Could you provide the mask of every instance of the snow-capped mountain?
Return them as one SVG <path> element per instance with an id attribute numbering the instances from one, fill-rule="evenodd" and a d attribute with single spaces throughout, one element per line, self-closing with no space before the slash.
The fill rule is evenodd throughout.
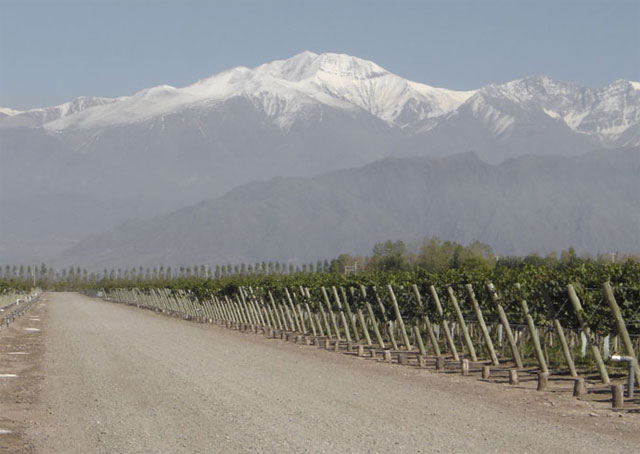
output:
<path id="1" fill-rule="evenodd" d="M 123 97 L 93 108 L 62 116 L 46 124 L 46 128 L 53 130 L 76 128 L 88 129 L 143 121 L 161 115 L 169 114 L 188 107 L 209 108 L 217 103 L 239 96 L 247 98 L 258 106 L 277 124 L 283 127 L 289 127 L 305 109 L 317 104 L 343 109 L 361 109 L 393 125 L 405 126 L 409 122 L 439 116 L 452 111 L 472 95 L 473 91 L 463 92 L 437 88 L 404 79 L 391 73 L 372 62 L 342 54 L 304 52 L 287 60 L 278 60 L 253 68 L 237 67 L 183 88 L 164 85 L 143 90 L 129 97 Z"/>
<path id="2" fill-rule="evenodd" d="M 640 83 L 621 80 L 597 89 L 585 88 L 574 84 L 555 81 L 551 78 L 542 76 L 525 78 L 500 85 L 490 85 L 479 90 L 470 102 L 481 116 L 492 117 L 489 122 L 497 134 L 502 134 L 513 124 L 518 111 L 543 112 L 550 117 L 561 121 L 574 131 L 591 136 L 605 144 L 618 139 L 630 128 L 637 127 L 640 122 Z M 638 145 L 636 144 L 622 143 L 617 145 Z"/>
<path id="3" fill-rule="evenodd" d="M 20 111 L 8 108 L 0 108 L 0 114 L 4 114 L 4 121 L 0 123 L 0 127 L 18 127 L 22 126 L 35 127 L 39 127 L 49 123 L 84 111 L 93 107 L 100 106 L 117 102 L 118 99 L 99 97 L 79 97 L 67 102 L 56 106 L 32 109 L 24 111 Z"/>
<path id="4" fill-rule="evenodd" d="M 36 244 L 58 234 L 53 249 L 69 246 L 79 233 L 101 227 L 108 228 L 131 217 L 158 214 L 219 195 L 243 183 L 280 176 L 306 177 L 364 165 L 389 156 L 445 156 L 474 150 L 481 159 L 494 165 L 522 155 L 576 156 L 597 149 L 640 145 L 640 82 L 617 81 L 596 90 L 543 77 L 531 77 L 468 91 L 455 91 L 406 80 L 369 61 L 342 54 L 304 52 L 289 59 L 270 62 L 254 68 L 237 67 L 181 88 L 163 85 L 115 98 L 80 97 L 62 105 L 23 111 L 0 107 L 0 213 L 0 255 L 22 254 L 23 244 Z M 40 231 L 37 213 L 74 212 L 72 225 L 46 226 L 46 232 Z M 23 223 L 27 213 L 36 217 Z"/>
<path id="5" fill-rule="evenodd" d="M 298 119 L 307 118 L 312 109 L 323 106 L 349 111 L 361 110 L 394 127 L 401 127 L 412 133 L 425 132 L 456 117 L 458 109 L 471 112 L 492 135 L 505 140 L 521 113 L 543 113 L 554 120 L 558 120 L 575 132 L 592 137 L 598 144 L 619 146 L 640 144 L 635 138 L 638 133 L 627 133 L 640 125 L 640 83 L 620 80 L 597 90 L 557 81 L 545 76 L 531 77 L 469 91 L 458 91 L 438 88 L 404 79 L 369 61 L 343 54 L 304 52 L 286 60 L 278 60 L 253 68 L 237 67 L 182 88 L 162 85 L 142 90 L 134 95 L 115 98 L 80 97 L 61 105 L 22 112 L 0 107 L 0 126 L 41 126 L 52 131 L 99 129 L 112 126 L 140 123 L 188 109 L 211 109 L 237 96 L 248 100 L 263 112 L 270 121 L 284 129 L 291 127 Z"/>

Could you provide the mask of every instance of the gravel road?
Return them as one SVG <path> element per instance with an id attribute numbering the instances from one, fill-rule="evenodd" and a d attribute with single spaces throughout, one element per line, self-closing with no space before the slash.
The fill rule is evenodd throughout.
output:
<path id="1" fill-rule="evenodd" d="M 48 301 L 41 317 L 42 336 L 47 349 L 41 359 L 43 377 L 25 437 L 38 453 L 338 453 L 443 452 L 494 453 L 633 452 L 640 444 L 636 415 L 619 416 L 610 412 L 591 415 L 572 398 L 551 397 L 452 375 L 387 364 L 208 325 L 197 324 L 122 305 L 105 302 L 70 293 L 47 294 Z"/>

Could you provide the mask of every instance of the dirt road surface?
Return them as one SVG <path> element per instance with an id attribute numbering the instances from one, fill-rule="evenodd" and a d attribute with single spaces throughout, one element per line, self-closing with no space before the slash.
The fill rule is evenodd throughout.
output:
<path id="1" fill-rule="evenodd" d="M 43 453 L 429 453 L 433 452 L 498 453 L 597 453 L 636 452 L 640 444 L 640 417 L 592 407 L 571 397 L 486 383 L 464 377 L 381 363 L 311 347 L 176 319 L 147 311 L 67 293 L 52 294 L 0 335 L 0 373 L 11 372 L 17 377 L 0 379 L 0 430 L 9 428 L 12 433 L 0 435 L 0 452 Z M 23 355 L 8 355 L 24 349 Z"/>

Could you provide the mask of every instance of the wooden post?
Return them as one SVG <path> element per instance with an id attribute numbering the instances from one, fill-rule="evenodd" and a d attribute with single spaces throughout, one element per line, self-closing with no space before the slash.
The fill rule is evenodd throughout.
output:
<path id="1" fill-rule="evenodd" d="M 276 307 L 277 307 L 282 318 L 283 323 L 285 331 L 292 331 L 294 330 L 288 319 L 287 315 L 284 310 L 283 305 L 279 302 L 278 302 Z"/>
<path id="2" fill-rule="evenodd" d="M 400 329 L 404 344 L 408 351 L 412 351 L 412 346 L 409 339 L 402 316 L 400 312 L 398 304 L 392 286 L 389 284 L 387 287 L 391 298 L 395 313 L 398 324 Z"/>
<path id="3" fill-rule="evenodd" d="M 515 369 L 510 369 L 509 372 L 509 384 L 512 385 L 518 385 L 519 383 L 518 375 L 518 371 Z"/>
<path id="4" fill-rule="evenodd" d="M 637 357 L 635 352 L 623 318 L 619 307 L 615 299 L 611 286 L 609 282 L 605 282 L 602 287 L 604 296 L 608 303 L 613 314 L 618 332 L 623 342 L 624 349 L 626 354 L 636 359 L 635 364 L 636 372 L 636 376 L 640 381 L 640 366 L 637 360 Z"/>
<path id="5" fill-rule="evenodd" d="M 399 350 L 393 331 L 393 322 L 388 319 L 386 315 L 385 309 L 381 299 L 375 287 L 373 287 L 372 291 L 382 315 L 384 322 L 385 329 L 394 350 Z"/>
<path id="6" fill-rule="evenodd" d="M 496 290 L 492 283 L 488 283 L 487 286 L 492 300 L 496 308 L 502 325 L 507 337 L 512 353 L 512 355 L 518 369 L 522 369 L 523 365 L 520 354 L 518 349 L 509 323 L 505 312 L 499 300 Z"/>
<path id="7" fill-rule="evenodd" d="M 611 385 L 612 403 L 612 408 L 619 409 L 623 408 L 624 402 L 623 389 L 623 385 L 619 384 Z"/>
<path id="8" fill-rule="evenodd" d="M 418 355 L 423 357 L 427 355 L 426 351 L 419 328 L 416 323 L 413 326 L 414 335 L 415 335 L 417 341 L 420 354 Z"/>
<path id="9" fill-rule="evenodd" d="M 421 355 L 418 355 L 417 360 L 418 358 L 418 365 L 420 369 L 422 369 L 426 368 L 426 364 L 425 357 Z"/>
<path id="10" fill-rule="evenodd" d="M 444 371 L 445 369 L 445 358 L 442 356 L 440 356 L 436 358 L 436 370 L 439 371 Z"/>
<path id="11" fill-rule="evenodd" d="M 490 357 L 493 365 L 498 366 L 499 362 L 498 358 L 495 352 L 493 344 L 484 320 L 483 315 L 471 284 L 466 284 L 465 287 L 472 305 L 481 329 L 481 331 L 485 340 L 485 343 L 489 351 Z"/>
<path id="12" fill-rule="evenodd" d="M 364 355 L 364 346 L 362 345 L 358 345 L 358 349 L 357 354 L 358 357 L 363 357 Z"/>
<path id="13" fill-rule="evenodd" d="M 548 384 L 548 380 L 549 374 L 545 372 L 538 372 L 538 378 L 537 391 L 545 391 L 547 388 Z"/>
<path id="14" fill-rule="evenodd" d="M 305 301 L 304 303 L 305 309 L 311 328 L 313 335 L 313 336 L 317 336 L 317 331 L 313 316 L 310 310 L 310 308 L 307 302 Z"/>
<path id="15" fill-rule="evenodd" d="M 340 291 L 342 298 L 343 305 L 346 311 L 346 315 L 350 323 L 356 342 L 360 342 L 360 337 L 355 320 L 354 315 L 351 310 L 351 308 L 348 300 L 346 291 L 345 291 L 344 287 L 340 287 Z"/>
<path id="16" fill-rule="evenodd" d="M 321 287 L 321 290 L 323 298 L 330 316 L 332 327 L 334 331 L 336 334 L 336 338 L 341 341 L 341 338 L 338 327 L 337 328 L 337 323 L 335 315 L 331 308 L 330 300 L 329 300 L 325 287 Z"/>
<path id="17" fill-rule="evenodd" d="M 447 286 L 447 290 L 449 297 L 451 303 L 454 308 L 460 327 L 463 333 L 464 340 L 470 355 L 473 361 L 477 363 L 477 358 L 475 350 L 466 324 L 462 313 L 460 309 L 454 292 L 451 286 Z"/>
<path id="18" fill-rule="evenodd" d="M 324 329 L 322 323 L 322 322 L 318 313 L 315 313 L 316 324 L 317 326 L 321 337 L 323 337 L 325 336 Z"/>
<path id="19" fill-rule="evenodd" d="M 286 300 L 282 300 L 284 304 L 287 309 L 287 313 L 291 321 L 292 326 L 294 331 L 303 332 L 298 316 L 294 308 L 294 304 L 289 291 L 285 286 L 284 291 L 285 289 Z M 289 313 L 293 313 L 293 316 Z"/>
<path id="20" fill-rule="evenodd" d="M 341 320 L 347 341 L 350 342 L 352 340 L 349 327 L 344 313 L 338 292 L 335 286 L 332 286 L 332 290 L 336 304 L 337 305 Z"/>
<path id="21" fill-rule="evenodd" d="M 454 359 L 454 360 L 458 361 L 459 357 L 456 346 L 451 333 L 448 320 L 443 318 L 441 325 L 448 345 Z M 430 289 L 431 296 L 436 307 L 439 316 L 444 318 L 444 313 L 436 290 L 434 286 L 430 285 L 429 289 Z"/>
<path id="22" fill-rule="evenodd" d="M 581 397 L 585 395 L 587 393 L 585 385 L 584 378 L 578 378 L 574 380 L 573 396 L 576 397 Z"/>
<path id="23" fill-rule="evenodd" d="M 361 309 L 358 308 L 357 313 L 359 322 L 362 328 L 362 330 L 364 334 L 366 342 L 368 346 L 372 346 L 372 342 L 366 324 L 364 316 Z"/>
<path id="24" fill-rule="evenodd" d="M 567 287 L 569 298 L 572 304 L 582 333 L 587 337 L 591 351 L 598 368 L 602 383 L 605 384 L 611 383 L 596 341 L 585 321 L 583 315 L 584 311 L 582 307 L 579 299 L 572 285 L 570 283 Z"/>
<path id="25" fill-rule="evenodd" d="M 482 378 L 486 380 L 488 380 L 490 377 L 491 366 L 485 365 L 482 369 Z"/>
<path id="26" fill-rule="evenodd" d="M 576 379 L 578 376 L 572 356 L 563 328 L 559 320 L 555 316 L 555 314 L 552 314 L 553 318 L 553 325 L 560 342 L 565 360 L 569 368 L 571 376 Z M 550 300 L 546 294 L 545 297 L 552 310 L 552 305 Z"/>
<path id="27" fill-rule="evenodd" d="M 272 309 L 275 314 L 278 329 L 282 330 L 283 329 L 283 325 L 278 312 L 276 308 L 274 299 L 270 291 L 268 291 L 268 294 L 272 308 Z"/>
<path id="28" fill-rule="evenodd" d="M 321 336 L 324 336 L 324 330 L 319 316 L 317 311 L 311 312 L 309 308 L 309 302 L 312 301 L 310 292 L 308 286 L 303 289 L 305 297 L 305 304 L 307 308 L 307 311 L 311 320 L 313 330 L 317 328 Z M 315 323 L 313 322 L 315 317 Z"/>
<path id="29" fill-rule="evenodd" d="M 367 310 L 369 318 L 372 324 L 377 341 L 380 348 L 385 348 L 385 344 L 381 335 L 375 315 L 371 306 L 367 299 L 365 286 L 360 285 L 360 291 L 365 303 L 365 306 Z"/>
<path id="30" fill-rule="evenodd" d="M 469 374 L 469 360 L 466 358 L 465 358 L 461 360 L 461 374 L 464 376 L 468 376 Z"/>
<path id="31" fill-rule="evenodd" d="M 384 361 L 391 363 L 392 361 L 391 351 L 389 350 L 385 350 L 384 353 Z"/>
<path id="32" fill-rule="evenodd" d="M 525 316 L 534 345 L 536 355 L 541 371 L 548 374 L 549 372 L 540 343 L 539 337 L 532 317 L 530 314 L 527 302 L 524 298 L 520 298 L 520 304 L 522 311 Z M 518 290 L 521 290 L 521 287 L 519 283 L 514 284 Z"/>
<path id="33" fill-rule="evenodd" d="M 441 354 L 440 348 L 435 335 L 432 325 L 428 316 L 425 311 L 424 320 L 427 330 L 428 335 L 431 343 L 434 350 L 435 356 L 440 356 Z M 422 298 L 418 288 L 416 284 L 413 284 L 412 287 L 413 293 L 420 308 L 424 308 Z"/>

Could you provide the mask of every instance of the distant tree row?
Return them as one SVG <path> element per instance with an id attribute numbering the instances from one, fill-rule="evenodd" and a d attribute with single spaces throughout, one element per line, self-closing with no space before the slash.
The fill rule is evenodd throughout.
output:
<path id="1" fill-rule="evenodd" d="M 450 241 L 443 241 L 437 237 L 424 238 L 417 246 L 409 247 L 401 240 L 376 243 L 370 256 L 343 254 L 331 260 L 321 260 L 304 264 L 297 264 L 268 261 L 246 264 L 209 265 L 136 267 L 106 269 L 97 273 L 73 266 L 57 270 L 44 264 L 38 265 L 6 265 L 0 268 L 0 283 L 6 288 L 27 285 L 60 290 L 92 287 L 104 282 L 125 282 L 129 284 L 171 281 L 176 280 L 203 280 L 250 276 L 256 277 L 286 275 L 291 276 L 318 273 L 338 274 L 422 270 L 432 273 L 453 269 L 476 270 L 489 270 L 499 267 L 513 268 L 528 265 L 551 267 L 573 266 L 577 264 L 590 262 L 600 264 L 630 260 L 638 262 L 640 257 L 615 254 L 604 254 L 596 256 L 578 256 L 572 247 L 558 253 L 552 252 L 543 257 L 533 252 L 525 257 L 497 256 L 489 245 L 476 241 L 466 245 Z"/>

